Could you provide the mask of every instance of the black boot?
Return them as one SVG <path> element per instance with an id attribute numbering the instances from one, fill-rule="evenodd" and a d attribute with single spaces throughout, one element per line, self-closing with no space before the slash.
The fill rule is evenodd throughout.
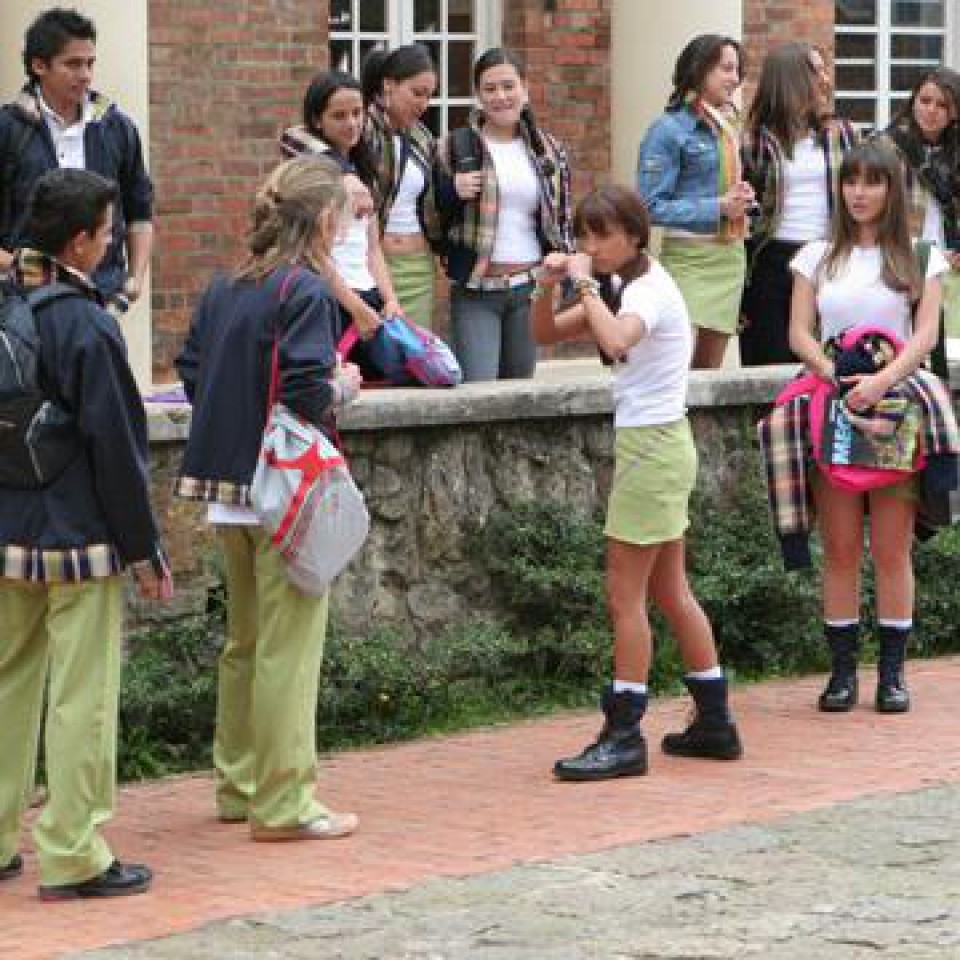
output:
<path id="1" fill-rule="evenodd" d="M 876 710 L 882 713 L 904 713 L 910 709 L 910 697 L 904 681 L 904 665 L 906 648 L 910 630 L 880 624 L 878 628 L 878 679 L 875 702 Z"/>
<path id="2" fill-rule="evenodd" d="M 646 710 L 647 696 L 633 691 L 615 692 L 610 685 L 603 692 L 602 708 L 607 720 L 596 741 L 574 757 L 557 761 L 554 767 L 554 774 L 558 779 L 568 781 L 594 781 L 626 776 L 641 775 L 647 773 L 647 754 L 646 743 L 639 723 Z"/>
<path id="3" fill-rule="evenodd" d="M 832 671 L 826 687 L 819 697 L 818 707 L 821 712 L 848 712 L 856 705 L 858 699 L 857 658 L 859 647 L 859 624 L 855 623 L 842 626 L 824 625 L 825 638 L 831 650 L 832 662 Z"/>
<path id="4" fill-rule="evenodd" d="M 742 754 L 742 747 L 736 726 L 733 722 L 728 707 L 727 684 L 726 678 L 722 676 L 717 678 L 704 679 L 684 677 L 684 683 L 696 703 L 696 715 L 693 721 L 683 732 L 664 735 L 661 748 L 669 755 L 727 760 L 738 759 Z"/>

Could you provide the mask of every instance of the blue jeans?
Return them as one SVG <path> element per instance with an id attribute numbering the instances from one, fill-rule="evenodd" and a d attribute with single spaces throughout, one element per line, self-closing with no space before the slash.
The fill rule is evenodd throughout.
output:
<path id="1" fill-rule="evenodd" d="M 451 328 L 452 346 L 463 371 L 464 382 L 486 381 L 500 379 L 527 379 L 532 377 L 536 366 L 537 352 L 530 328 L 529 315 L 531 283 L 499 291 L 477 291 L 453 284 L 451 291 Z"/>

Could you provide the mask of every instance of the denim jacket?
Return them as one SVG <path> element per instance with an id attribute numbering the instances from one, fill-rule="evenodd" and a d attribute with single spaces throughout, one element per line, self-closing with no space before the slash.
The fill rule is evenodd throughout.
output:
<path id="1" fill-rule="evenodd" d="M 713 131 L 687 107 L 665 112 L 648 129 L 639 148 L 637 175 L 637 189 L 647 204 L 653 224 L 705 234 L 716 234 L 720 223 L 719 191 L 719 145 Z"/>

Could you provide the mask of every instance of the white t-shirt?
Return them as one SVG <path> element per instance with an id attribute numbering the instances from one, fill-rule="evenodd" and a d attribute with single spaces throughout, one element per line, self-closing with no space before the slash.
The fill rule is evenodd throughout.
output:
<path id="1" fill-rule="evenodd" d="M 811 134 L 796 143 L 793 150 L 793 160 L 785 160 L 784 175 L 783 205 L 780 223 L 775 235 L 777 240 L 793 243 L 803 243 L 824 238 L 829 235 L 830 212 L 827 191 L 826 161 L 822 147 Z"/>
<path id="2" fill-rule="evenodd" d="M 692 336 L 690 320 L 682 294 L 671 276 L 655 261 L 651 260 L 647 273 L 631 282 L 622 291 L 619 315 L 635 314 L 643 320 L 646 334 L 628 351 L 624 361 L 616 364 L 613 388 L 616 428 L 654 425 L 674 422 L 685 416 L 688 371 L 692 353 Z"/>
<path id="3" fill-rule="evenodd" d="M 943 225 L 943 217 L 941 208 L 937 200 L 932 194 L 928 193 L 924 221 L 921 232 L 920 239 L 936 245 L 942 250 L 946 247 Z"/>
<path id="4" fill-rule="evenodd" d="M 903 340 L 909 339 L 912 331 L 911 303 L 908 294 L 892 290 L 882 282 L 882 253 L 878 247 L 854 247 L 847 262 L 842 264 L 835 277 L 817 276 L 817 269 L 827 254 L 828 242 L 815 241 L 804 246 L 791 261 L 791 269 L 812 282 L 816 289 L 816 302 L 820 319 L 821 339 L 828 340 L 855 326 L 862 325 L 880 326 L 890 331 Z M 950 268 L 937 247 L 931 247 L 926 278 L 938 276 Z"/>
<path id="5" fill-rule="evenodd" d="M 369 243 L 369 217 L 359 218 L 348 213 L 341 234 L 331 249 L 331 257 L 342 280 L 353 290 L 366 291 L 376 287 L 376 283 L 369 269 L 368 261 Z"/>
<path id="6" fill-rule="evenodd" d="M 423 171 L 415 161 L 408 155 L 403 166 L 402 175 L 398 185 L 394 201 L 389 212 L 385 229 L 386 234 L 413 235 L 420 233 L 421 228 L 417 213 L 417 202 L 424 189 L 426 183 Z M 403 148 L 402 138 L 394 135 L 395 156 L 401 156 Z"/>
<path id="7" fill-rule="evenodd" d="M 539 262 L 543 257 L 537 233 L 537 222 L 539 210 L 539 182 L 524 140 L 519 138 L 507 143 L 500 143 L 489 140 L 485 141 L 493 161 L 498 190 L 498 208 L 494 246 L 491 258 L 492 263 L 518 264 Z"/>

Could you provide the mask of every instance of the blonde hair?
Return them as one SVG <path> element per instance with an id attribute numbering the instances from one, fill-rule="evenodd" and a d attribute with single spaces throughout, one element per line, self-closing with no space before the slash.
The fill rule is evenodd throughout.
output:
<path id="1" fill-rule="evenodd" d="M 318 234 L 329 226 L 323 222 L 324 214 L 331 214 L 334 222 L 346 207 L 347 199 L 340 167 L 328 157 L 311 155 L 292 159 L 280 165 L 269 175 L 256 194 L 248 238 L 248 255 L 234 275 L 239 279 L 260 280 L 284 264 L 300 263 L 319 273 L 325 272 L 326 268 L 321 252 L 317 250 Z"/>

